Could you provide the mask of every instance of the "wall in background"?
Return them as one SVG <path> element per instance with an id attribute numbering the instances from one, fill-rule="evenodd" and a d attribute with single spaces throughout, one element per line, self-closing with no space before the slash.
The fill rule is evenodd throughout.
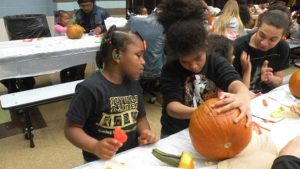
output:
<path id="1" fill-rule="evenodd" d="M 53 16 L 55 10 L 64 10 L 68 11 L 72 13 L 75 10 L 79 9 L 79 7 L 76 0 L 1 0 L 0 11 L 0 41 L 4 41 L 8 40 L 8 38 L 3 18 L 5 16 L 17 15 L 28 14 L 45 14 L 47 17 L 48 24 L 51 32 L 53 36 L 54 17 Z M 126 13 L 126 0 L 96 0 L 97 5 L 107 9 L 112 16 L 125 17 Z"/>

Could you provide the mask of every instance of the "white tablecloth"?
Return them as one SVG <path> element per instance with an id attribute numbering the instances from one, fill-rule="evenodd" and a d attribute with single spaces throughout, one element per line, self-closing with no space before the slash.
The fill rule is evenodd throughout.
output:
<path id="1" fill-rule="evenodd" d="M 157 148 L 165 152 L 174 154 L 179 155 L 184 151 L 190 152 L 193 156 L 195 158 L 196 168 L 207 169 L 217 169 L 216 163 L 210 165 L 212 166 L 207 166 L 211 162 L 205 160 L 195 151 L 193 147 L 190 139 L 188 130 L 186 129 L 182 131 L 161 140 L 153 145 L 149 145 L 135 148 L 121 153 L 117 155 L 109 161 L 105 161 L 101 160 L 93 162 L 88 163 L 84 165 L 74 168 L 75 169 L 103 169 L 106 163 L 116 162 L 114 163 L 125 163 L 131 166 L 128 168 L 135 169 L 157 168 L 161 166 L 168 166 L 154 157 L 151 152 L 153 148 Z"/>
<path id="2" fill-rule="evenodd" d="M 161 140 L 155 144 L 135 148 L 116 155 L 114 158 L 108 161 L 99 160 L 94 162 L 91 162 L 81 166 L 77 167 L 73 169 L 102 169 L 106 166 L 112 163 L 124 163 L 129 165 L 131 169 L 141 169 L 139 168 L 147 169 L 154 168 L 161 169 L 165 168 L 166 164 L 162 163 L 153 156 L 151 152 L 153 148 L 158 148 L 163 151 L 177 155 L 180 155 L 182 151 L 186 151 L 191 153 L 195 157 L 196 169 L 217 169 L 217 162 L 204 160 L 204 158 L 199 155 L 192 146 L 188 131 L 187 129 Z M 253 120 L 266 128 L 270 129 L 270 131 L 266 131 L 262 129 L 264 133 L 269 135 L 279 150 L 291 139 L 300 134 L 300 120 L 294 119 L 284 119 L 280 120 L 276 123 L 264 123 L 261 118 L 267 118 L 265 119 L 276 120 L 269 117 L 270 113 L 282 105 L 285 109 L 289 108 L 283 104 L 291 105 L 300 102 L 300 99 L 290 99 L 290 93 L 286 84 L 274 90 L 267 94 L 260 96 L 256 98 L 251 101 L 251 112 L 260 118 L 253 117 Z M 268 103 L 268 107 L 263 106 L 262 101 L 264 99 L 266 99 Z"/>
<path id="3" fill-rule="evenodd" d="M 69 39 L 65 36 L 43 38 L 39 39 L 34 39 L 30 42 L 26 42 L 22 40 L 0 42 L 0 80 L 4 79 L 13 78 L 23 77 L 34 76 L 52 73 L 56 72 L 69 67 L 90 62 L 95 61 L 96 51 L 98 51 L 100 46 L 100 37 L 90 36 L 85 35 L 80 39 Z"/>

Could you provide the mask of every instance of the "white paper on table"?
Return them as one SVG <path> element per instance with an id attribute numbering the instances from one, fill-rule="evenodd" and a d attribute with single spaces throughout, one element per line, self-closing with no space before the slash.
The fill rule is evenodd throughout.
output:
<path id="1" fill-rule="evenodd" d="M 268 95 L 262 95 L 258 97 L 257 97 L 251 101 L 251 114 L 255 117 L 262 119 L 269 120 L 274 122 L 278 122 L 284 119 L 282 118 L 273 118 L 271 117 L 271 113 L 280 109 L 281 108 L 283 108 L 285 110 L 289 109 L 288 108 L 282 105 L 278 104 L 278 102 L 273 99 L 269 98 Z M 266 107 L 263 103 L 263 99 L 264 100 L 267 102 L 267 106 Z"/>
<path id="2" fill-rule="evenodd" d="M 127 24 L 127 20 L 125 18 L 119 17 L 108 17 L 108 18 L 104 20 L 107 31 L 112 25 L 116 25 L 118 27 L 122 27 L 126 25 Z"/>
<path id="3" fill-rule="evenodd" d="M 290 92 L 288 85 L 283 85 L 285 86 L 282 86 L 273 90 L 266 94 L 269 97 L 277 101 L 278 103 L 288 107 L 293 105 L 297 103 L 300 103 L 300 99 L 296 99 L 295 96 L 294 98 Z"/>

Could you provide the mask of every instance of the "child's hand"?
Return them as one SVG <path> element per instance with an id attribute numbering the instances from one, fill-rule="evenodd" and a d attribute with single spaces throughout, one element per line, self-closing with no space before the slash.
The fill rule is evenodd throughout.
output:
<path id="1" fill-rule="evenodd" d="M 252 65 L 250 59 L 250 55 L 248 54 L 244 51 L 243 51 L 240 58 L 241 62 L 242 70 L 243 68 L 243 73 L 251 73 Z"/>
<path id="2" fill-rule="evenodd" d="M 268 65 L 269 62 L 266 60 L 265 60 L 261 68 L 261 81 L 265 82 L 266 84 L 270 84 L 272 81 L 273 73 L 273 69 L 270 67 Z"/>
<path id="3" fill-rule="evenodd" d="M 105 138 L 103 139 L 98 141 L 93 147 L 93 152 L 91 152 L 100 158 L 104 160 L 107 160 L 112 158 L 116 153 L 119 149 L 119 148 L 123 146 L 123 144 L 115 139 L 113 138 Z"/>
<path id="4" fill-rule="evenodd" d="M 90 30 L 90 33 L 91 31 L 94 35 L 98 35 L 101 34 L 102 31 L 100 27 L 98 26 L 94 29 Z"/>
<path id="5" fill-rule="evenodd" d="M 158 141 L 158 137 L 151 131 L 147 129 L 142 131 L 141 132 L 139 138 L 138 136 L 139 144 L 140 145 L 144 145 L 154 143 L 157 141 Z"/>
<path id="6" fill-rule="evenodd" d="M 246 126 L 249 127 L 251 123 L 250 101 L 250 98 L 249 93 L 234 94 L 225 92 L 221 92 L 220 96 L 219 97 L 220 100 L 213 105 L 212 106 L 212 107 L 216 107 L 223 106 L 223 107 L 219 109 L 217 113 L 223 113 L 235 108 L 236 108 L 240 109 L 241 113 L 241 114 L 233 121 L 237 123 L 242 119 L 246 117 L 247 117 L 247 122 Z"/>

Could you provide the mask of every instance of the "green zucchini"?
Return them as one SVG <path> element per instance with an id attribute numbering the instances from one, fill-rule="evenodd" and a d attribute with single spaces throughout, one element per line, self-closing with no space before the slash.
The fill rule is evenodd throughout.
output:
<path id="1" fill-rule="evenodd" d="M 158 159 L 163 162 L 169 165 L 174 167 L 178 167 L 180 160 L 180 158 L 182 157 L 178 156 L 172 154 L 166 153 L 156 148 L 152 150 L 152 154 Z"/>

